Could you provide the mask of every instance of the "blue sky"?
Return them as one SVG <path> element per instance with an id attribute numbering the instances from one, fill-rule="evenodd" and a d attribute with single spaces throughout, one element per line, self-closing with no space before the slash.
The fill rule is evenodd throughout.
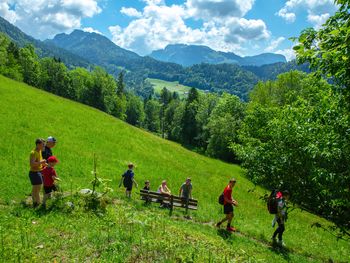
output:
<path id="1" fill-rule="evenodd" d="M 292 43 L 288 38 L 298 36 L 302 29 L 309 27 L 319 28 L 337 9 L 332 0 L 178 0 L 16 0 L 0 0 L 0 15 L 14 24 L 26 33 L 40 39 L 52 38 L 55 34 L 64 32 L 69 33 L 75 29 L 80 29 L 90 32 L 96 32 L 104 35 L 120 46 L 133 51 L 141 55 L 146 55 L 154 50 L 163 48 L 169 44 L 182 43 L 208 46 L 216 50 L 232 52 L 243 56 L 259 54 L 265 52 L 271 52 L 283 54 L 289 59 L 293 58 Z"/>

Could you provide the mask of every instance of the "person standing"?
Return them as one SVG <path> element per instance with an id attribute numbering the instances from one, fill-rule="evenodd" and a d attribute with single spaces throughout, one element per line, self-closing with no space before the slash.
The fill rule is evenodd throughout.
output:
<path id="1" fill-rule="evenodd" d="M 189 178 L 187 178 L 185 182 L 181 185 L 179 192 L 179 196 L 184 199 L 188 200 L 188 199 L 192 198 L 192 188 L 191 179 Z"/>
<path id="2" fill-rule="evenodd" d="M 285 230 L 285 223 L 287 219 L 287 202 L 289 199 L 290 195 L 288 190 L 284 190 L 283 192 L 282 190 L 282 197 L 281 195 L 279 199 L 278 197 L 277 206 L 277 213 L 274 220 L 278 225 L 278 227 L 273 234 L 272 239 L 273 243 L 277 243 L 276 237 L 278 236 L 278 244 L 282 246 L 284 246 L 283 238 L 282 237 Z"/>
<path id="3" fill-rule="evenodd" d="M 236 179 L 232 178 L 229 182 L 229 183 L 225 188 L 223 192 L 224 198 L 224 214 L 227 216 L 216 224 L 216 227 L 220 227 L 223 222 L 227 221 L 227 226 L 226 230 L 230 232 L 235 232 L 236 230 L 235 228 L 231 226 L 232 221 L 234 216 L 234 206 L 238 206 L 238 202 L 232 198 L 232 190 L 234 187 L 236 183 Z"/>
<path id="4" fill-rule="evenodd" d="M 30 154 L 30 166 L 29 177 L 32 187 L 32 192 L 33 208 L 37 207 L 40 203 L 40 192 L 43 181 L 41 172 L 46 163 L 46 161 L 42 156 L 42 152 L 44 145 L 44 140 L 42 139 L 36 139 L 35 143 L 36 145 L 35 149 L 32 150 Z"/>
<path id="5" fill-rule="evenodd" d="M 126 197 L 131 198 L 131 195 L 133 184 L 135 184 L 137 188 L 138 186 L 138 185 L 134 178 L 134 173 L 133 171 L 134 165 L 131 163 L 128 164 L 128 169 L 122 176 L 119 186 L 120 187 L 122 183 L 124 184 Z"/>
<path id="6" fill-rule="evenodd" d="M 45 207 L 46 205 L 46 200 L 50 198 L 51 198 L 51 193 L 57 191 L 58 191 L 58 187 L 55 183 L 55 181 L 60 181 L 54 168 L 57 163 L 59 162 L 57 158 L 54 156 L 50 156 L 47 160 L 47 164 L 48 164 L 42 171 L 44 190 L 44 196 L 42 205 Z"/>
<path id="7" fill-rule="evenodd" d="M 51 136 L 49 136 L 46 141 L 46 143 L 42 152 L 42 155 L 43 159 L 47 160 L 49 157 L 53 155 L 52 152 L 51 148 L 55 147 L 55 146 L 57 142 L 55 138 Z"/>

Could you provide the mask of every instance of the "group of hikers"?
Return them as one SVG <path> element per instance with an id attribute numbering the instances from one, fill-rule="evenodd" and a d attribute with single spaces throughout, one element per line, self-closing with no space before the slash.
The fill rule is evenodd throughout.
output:
<path id="1" fill-rule="evenodd" d="M 36 139 L 35 143 L 36 147 L 30 152 L 30 167 L 29 178 L 32 185 L 32 199 L 34 208 L 40 206 L 40 192 L 43 185 L 44 195 L 42 204 L 45 208 L 47 199 L 51 197 L 51 192 L 59 190 L 55 182 L 60 180 L 54 168 L 59 161 L 52 153 L 52 148 L 56 146 L 57 141 L 54 137 L 50 136 L 46 139 Z M 274 232 L 272 237 L 272 241 L 282 246 L 284 245 L 282 236 L 285 230 L 285 223 L 287 219 L 287 202 L 289 198 L 289 192 L 287 190 L 276 192 L 273 197 L 274 202 L 271 211 L 269 207 L 270 213 L 275 215 L 272 224 L 273 228 L 277 222 L 278 226 Z M 237 183 L 236 179 L 232 178 L 224 189 L 222 194 L 219 199 L 219 203 L 223 205 L 224 218 L 215 225 L 219 229 L 223 223 L 227 222 L 226 230 L 229 232 L 235 232 L 236 228 L 232 226 L 232 221 L 234 217 L 234 210 L 238 203 L 232 196 L 233 189 Z M 134 165 L 129 162 L 127 171 L 123 173 L 119 185 L 120 188 L 122 184 L 125 188 L 125 193 L 128 198 L 131 198 L 132 189 L 134 184 L 138 188 L 133 169 Z M 179 190 L 179 196 L 186 201 L 192 198 L 192 187 L 191 178 L 187 178 L 185 182 L 181 186 Z M 163 195 L 170 196 L 172 195 L 171 191 L 164 179 L 157 189 L 157 192 Z M 145 181 L 144 190 L 150 191 L 150 180 Z M 167 207 L 162 202 L 160 207 Z"/>
<path id="2" fill-rule="evenodd" d="M 134 171 L 133 173 L 134 165 L 131 163 L 128 164 L 128 169 L 122 176 L 119 184 L 119 188 L 123 184 L 125 188 L 125 193 L 126 197 L 131 198 L 132 189 L 134 184 L 137 188 L 138 187 L 138 183 L 136 181 L 134 177 Z M 187 178 L 186 180 L 181 186 L 179 190 L 179 195 L 182 199 L 187 200 L 191 198 L 192 198 L 192 187 L 191 178 Z M 172 195 L 171 191 L 168 186 L 166 180 L 163 180 L 157 189 L 157 192 L 165 196 L 170 196 Z M 150 191 L 150 181 L 146 180 L 144 185 L 143 190 Z M 161 202 L 160 207 L 167 208 L 167 205 Z"/>

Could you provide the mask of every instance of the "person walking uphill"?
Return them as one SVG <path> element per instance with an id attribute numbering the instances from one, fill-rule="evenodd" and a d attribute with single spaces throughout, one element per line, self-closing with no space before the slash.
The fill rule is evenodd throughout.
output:
<path id="1" fill-rule="evenodd" d="M 46 163 L 46 160 L 42 158 L 42 152 L 44 145 L 44 140 L 42 139 L 36 139 L 35 144 L 36 144 L 36 148 L 31 151 L 30 156 L 30 168 L 29 177 L 32 187 L 32 192 L 33 208 L 37 207 L 40 203 L 40 192 L 43 181 L 41 172 Z"/>
<path id="2" fill-rule="evenodd" d="M 274 221 L 276 221 L 278 225 L 278 227 L 275 231 L 272 237 L 273 244 L 277 242 L 276 238 L 278 234 L 278 244 L 282 246 L 284 246 L 283 238 L 282 237 L 285 230 L 285 223 L 287 219 L 287 202 L 290 196 L 289 192 L 288 190 L 284 190 L 283 192 L 282 190 L 282 196 L 278 196 L 277 207 L 277 213 L 276 213 Z"/>
<path id="3" fill-rule="evenodd" d="M 216 227 L 220 227 L 223 222 L 227 221 L 227 231 L 231 232 L 235 232 L 236 230 L 235 228 L 231 226 L 231 223 L 233 219 L 234 215 L 234 206 L 238 206 L 238 202 L 232 198 L 232 190 L 234 187 L 236 183 L 236 179 L 232 178 L 229 182 L 229 183 L 225 188 L 223 192 L 224 200 L 224 213 L 227 216 L 216 224 Z"/>
<path id="4" fill-rule="evenodd" d="M 131 198 L 131 195 L 133 184 L 135 184 L 137 188 L 138 186 L 138 185 L 134 178 L 134 173 L 133 171 L 134 165 L 131 163 L 128 164 L 128 169 L 122 176 L 119 186 L 120 187 L 123 182 L 124 188 L 125 186 L 126 192 L 125 190 L 126 197 Z"/>

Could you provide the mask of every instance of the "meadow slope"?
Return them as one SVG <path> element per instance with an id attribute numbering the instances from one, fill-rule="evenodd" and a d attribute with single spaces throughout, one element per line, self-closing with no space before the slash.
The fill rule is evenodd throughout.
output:
<path id="1" fill-rule="evenodd" d="M 286 249 L 272 248 L 270 244 L 272 218 L 267 212 L 264 202 L 259 199 L 266 192 L 246 179 L 240 167 L 205 157 L 190 151 L 173 142 L 167 141 L 130 125 L 92 108 L 50 94 L 0 76 L 0 138 L 0 262 L 19 261 L 34 262 L 45 261 L 70 262 L 74 261 L 131 262 L 239 262 L 247 261 L 278 262 L 324 262 L 330 260 L 346 263 L 350 257 L 350 245 L 317 228 L 310 228 L 313 222 L 328 223 L 314 215 L 295 209 L 291 211 L 285 234 Z M 28 176 L 28 158 L 36 137 L 55 136 L 59 141 L 53 151 L 60 161 L 56 170 L 62 180 L 61 187 L 65 192 L 90 187 L 93 154 L 97 156 L 98 172 L 101 177 L 111 180 L 110 186 L 115 190 L 110 195 L 113 199 L 105 214 L 88 212 L 78 208 L 69 211 L 57 209 L 39 210 L 24 207 L 19 203 L 31 192 Z M 151 180 L 151 189 L 156 189 L 162 179 L 167 179 L 170 188 L 175 194 L 186 177 L 192 177 L 194 197 L 199 200 L 199 211 L 191 212 L 192 220 L 184 220 L 182 211 L 177 208 L 171 218 L 166 210 L 159 209 L 156 204 L 146 208 L 139 199 L 135 188 L 132 202 L 124 199 L 123 189 L 117 187 L 121 175 L 130 160 L 135 164 L 136 179 L 142 186 L 145 179 Z M 216 199 L 232 176 L 238 179 L 234 194 L 239 203 L 234 223 L 241 233 L 229 235 L 214 228 L 212 224 L 223 216 Z"/>

